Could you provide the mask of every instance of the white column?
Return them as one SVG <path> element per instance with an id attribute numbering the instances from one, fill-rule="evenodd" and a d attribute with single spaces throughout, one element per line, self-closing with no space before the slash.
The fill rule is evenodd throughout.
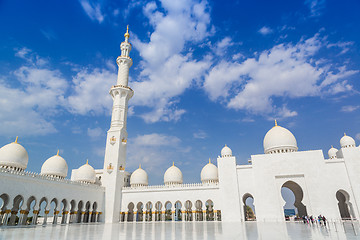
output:
<path id="1" fill-rule="evenodd" d="M 126 163 L 126 149 L 127 137 L 126 124 L 128 108 L 128 102 L 134 94 L 132 89 L 128 87 L 128 73 L 132 63 L 129 53 L 131 49 L 131 45 L 128 41 L 129 35 L 127 32 L 125 35 L 125 41 L 121 45 L 121 56 L 118 57 L 116 61 L 119 69 L 118 74 L 117 85 L 111 88 L 110 93 L 113 99 L 113 105 L 110 129 L 108 129 L 104 162 L 104 171 L 102 179 L 103 186 L 106 188 L 105 195 L 105 222 L 108 223 L 118 222 L 119 214 L 121 207 L 122 194 L 121 190 L 124 185 L 124 171 Z"/>
<path id="2" fill-rule="evenodd" d="M 152 218 L 151 217 L 152 221 L 155 221 L 155 211 L 152 210 L 151 212 Z"/>
<path id="3" fill-rule="evenodd" d="M 45 210 L 44 213 L 43 225 L 46 225 L 47 223 L 47 219 L 49 211 L 47 210 Z"/>
<path id="4" fill-rule="evenodd" d="M 8 225 L 9 212 L 10 214 L 11 212 L 11 210 L 5 210 L 5 212 L 3 216 L 3 220 L 2 221 L 4 226 Z"/>
<path id="5" fill-rule="evenodd" d="M 184 222 L 185 220 L 185 210 L 183 209 L 181 209 L 181 221 Z"/>

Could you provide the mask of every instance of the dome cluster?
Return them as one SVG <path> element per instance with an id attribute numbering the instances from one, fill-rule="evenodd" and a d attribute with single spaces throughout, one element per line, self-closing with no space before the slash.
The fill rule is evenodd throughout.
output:
<path id="1" fill-rule="evenodd" d="M 173 164 L 173 165 L 167 169 L 164 175 L 164 184 L 168 186 L 176 185 L 184 183 L 183 182 L 183 176 L 181 170 Z M 206 184 L 217 183 L 218 181 L 218 171 L 217 167 L 213 164 L 211 162 L 209 158 L 209 163 L 204 166 L 201 172 L 201 179 L 202 183 Z M 145 170 L 142 169 L 140 164 L 139 168 L 132 173 L 130 179 L 130 183 L 131 187 L 135 187 L 148 186 L 148 176 Z"/>
<path id="2" fill-rule="evenodd" d="M 29 157 L 27 151 L 23 146 L 18 143 L 18 137 L 14 142 L 6 145 L 0 148 L 0 168 L 12 169 L 19 171 L 24 171 L 27 167 Z M 42 165 L 40 175 L 48 176 L 49 177 L 63 179 L 67 177 L 68 167 L 67 163 L 64 158 L 60 156 L 58 150 L 57 154 L 47 159 Z M 77 173 L 74 179 L 74 181 L 89 183 L 95 183 L 96 179 L 96 174 L 94 168 L 87 163 L 76 170 Z"/>
<path id="3" fill-rule="evenodd" d="M 347 148 L 351 148 L 356 147 L 356 145 L 355 141 L 352 137 L 348 136 L 344 133 L 344 135 L 340 140 L 340 145 L 342 149 Z M 338 149 L 337 149 L 332 146 L 331 147 L 328 152 L 328 156 L 330 160 L 333 159 L 337 159 L 337 155 Z"/>

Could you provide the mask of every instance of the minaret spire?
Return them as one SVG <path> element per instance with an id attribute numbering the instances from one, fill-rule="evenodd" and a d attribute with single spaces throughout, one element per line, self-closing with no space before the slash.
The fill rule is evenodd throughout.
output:
<path id="1" fill-rule="evenodd" d="M 119 213 L 121 208 L 122 194 L 122 188 L 125 184 L 124 182 L 125 174 L 123 170 L 126 166 L 126 158 L 127 132 L 126 128 L 128 108 L 128 102 L 132 97 L 134 93 L 132 89 L 128 87 L 129 69 L 132 65 L 132 60 L 129 55 L 132 47 L 129 41 L 129 27 L 124 35 L 125 41 L 121 43 L 120 47 L 121 51 L 121 55 L 116 60 L 118 68 L 117 84 L 110 89 L 110 94 L 113 100 L 113 104 L 111 122 L 110 128 L 107 133 L 106 148 L 104 162 L 104 169 L 102 179 L 102 185 L 106 188 L 105 193 L 105 222 L 108 223 L 119 222 Z M 112 166 L 113 171 L 108 171 L 108 166 Z"/>

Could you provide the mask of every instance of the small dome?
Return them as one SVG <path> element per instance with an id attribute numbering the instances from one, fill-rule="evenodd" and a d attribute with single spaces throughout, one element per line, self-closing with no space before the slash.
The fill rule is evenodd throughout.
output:
<path id="1" fill-rule="evenodd" d="M 17 142 L 18 137 L 14 142 L 6 145 L 0 148 L 0 167 L 7 167 L 24 170 L 26 169 L 28 162 L 28 154 L 24 147 L 18 143 Z"/>
<path id="2" fill-rule="evenodd" d="M 348 136 L 344 133 L 344 135 L 340 140 L 340 142 L 341 148 L 356 147 L 355 142 L 355 141 L 352 137 Z"/>
<path id="3" fill-rule="evenodd" d="M 79 168 L 77 170 L 76 174 L 74 178 L 74 182 L 75 181 L 90 183 L 95 183 L 96 179 L 96 173 L 94 169 L 91 165 L 88 164 L 88 160 L 87 163 L 82 166 Z"/>
<path id="4" fill-rule="evenodd" d="M 141 186 L 147 186 L 148 184 L 148 176 L 145 170 L 142 169 L 140 164 L 139 168 L 132 173 L 130 179 L 130 184 L 132 187 Z"/>
<path id="5" fill-rule="evenodd" d="M 182 184 L 183 182 L 183 178 L 181 170 L 175 166 L 173 162 L 173 166 L 167 169 L 164 175 L 164 184 L 167 185 L 178 184 Z"/>
<path id="6" fill-rule="evenodd" d="M 296 140 L 293 134 L 287 129 L 277 125 L 276 119 L 275 121 L 275 126 L 267 132 L 264 138 L 263 142 L 264 150 L 265 154 L 271 153 L 275 153 L 294 152 L 298 150 L 298 149 Z"/>
<path id="7" fill-rule="evenodd" d="M 226 145 L 222 148 L 221 153 L 221 157 L 231 157 L 232 155 L 232 150 L 225 144 Z"/>
<path id="8" fill-rule="evenodd" d="M 328 153 L 329 159 L 333 159 L 337 158 L 336 154 L 338 150 L 339 149 L 337 149 L 332 146 L 329 150 Z"/>
<path id="9" fill-rule="evenodd" d="M 203 183 L 207 183 L 218 182 L 218 169 L 215 165 L 211 163 L 210 159 L 209 158 L 209 163 L 204 166 L 201 172 L 201 180 Z"/>
<path id="10" fill-rule="evenodd" d="M 65 160 L 60 156 L 58 151 L 57 155 L 55 155 L 47 159 L 43 164 L 41 168 L 41 175 L 53 176 L 56 177 L 65 178 L 67 175 L 68 170 L 68 166 Z"/>

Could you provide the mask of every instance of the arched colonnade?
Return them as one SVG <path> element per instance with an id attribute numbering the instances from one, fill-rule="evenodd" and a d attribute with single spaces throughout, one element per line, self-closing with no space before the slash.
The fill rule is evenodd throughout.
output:
<path id="1" fill-rule="evenodd" d="M 32 196 L 25 198 L 20 194 L 12 198 L 8 194 L 4 193 L 0 195 L 0 226 L 35 225 L 42 224 L 44 225 L 49 223 L 54 224 L 88 223 L 89 222 L 99 222 L 102 212 L 98 212 L 98 203 L 94 202 L 79 200 L 81 201 L 63 199 L 42 197 L 38 198 Z"/>
<path id="2" fill-rule="evenodd" d="M 140 202 L 135 203 L 131 202 L 127 204 L 127 212 L 120 212 L 120 222 L 137 222 L 160 221 L 221 221 L 221 211 L 215 209 L 213 201 L 209 199 L 210 200 L 205 201 L 197 200 L 193 202 L 189 200 L 182 202 L 178 200 L 174 202 L 168 201 L 163 202 L 157 201 L 154 203 L 150 201 Z"/>

